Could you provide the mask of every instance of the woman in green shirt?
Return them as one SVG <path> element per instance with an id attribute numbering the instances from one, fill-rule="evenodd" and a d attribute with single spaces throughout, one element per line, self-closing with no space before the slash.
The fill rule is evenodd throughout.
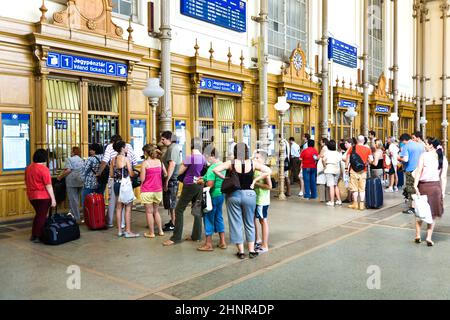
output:
<path id="1" fill-rule="evenodd" d="M 203 179 L 205 182 L 207 187 L 210 187 L 210 191 L 213 207 L 212 211 L 205 213 L 203 217 L 204 221 L 206 240 L 205 244 L 198 248 L 199 251 L 213 251 L 212 236 L 215 233 L 219 233 L 220 241 L 218 247 L 225 250 L 227 247 L 225 240 L 225 227 L 222 213 L 222 209 L 224 201 L 224 196 L 221 191 L 223 180 L 212 171 L 219 165 L 223 163 L 218 159 L 216 157 L 216 150 L 214 147 L 209 154 L 205 155 L 208 161 L 211 165 Z M 225 176 L 225 170 L 221 173 Z"/>

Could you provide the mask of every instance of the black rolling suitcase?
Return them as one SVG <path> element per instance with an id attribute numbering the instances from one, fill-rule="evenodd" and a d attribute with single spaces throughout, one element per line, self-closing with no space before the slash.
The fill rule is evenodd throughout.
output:
<path id="1" fill-rule="evenodd" d="M 55 215 L 50 210 L 50 214 L 46 221 L 41 239 L 42 242 L 48 245 L 57 245 L 76 240 L 80 238 L 80 230 L 78 225 L 74 217 L 69 215 L 64 216 L 57 213 L 55 208 Z"/>
<path id="2" fill-rule="evenodd" d="M 368 169 L 369 178 L 366 181 L 365 196 L 366 194 L 365 203 L 367 208 L 370 209 L 377 209 L 382 207 L 383 205 L 383 189 L 381 179 L 377 177 L 372 178 L 371 176 L 370 178 L 370 166 Z"/>

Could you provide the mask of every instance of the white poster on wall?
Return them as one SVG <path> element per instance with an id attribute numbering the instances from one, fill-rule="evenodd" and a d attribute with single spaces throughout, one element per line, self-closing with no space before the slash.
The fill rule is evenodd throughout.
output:
<path id="1" fill-rule="evenodd" d="M 133 142 L 133 146 L 136 157 L 139 159 L 143 156 L 143 152 L 142 148 L 144 147 L 145 139 L 145 137 L 144 128 L 138 127 L 134 127 L 133 130 L 133 138 L 134 136 Z"/>
<path id="2" fill-rule="evenodd" d="M 19 168 L 25 168 L 27 165 L 27 155 L 26 142 L 26 138 L 15 138 L 3 137 L 3 166 L 4 170 L 9 170 Z"/>

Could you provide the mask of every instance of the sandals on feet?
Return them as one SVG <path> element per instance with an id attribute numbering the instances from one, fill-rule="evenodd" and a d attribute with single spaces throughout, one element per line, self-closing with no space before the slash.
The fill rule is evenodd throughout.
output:
<path id="1" fill-rule="evenodd" d="M 245 259 L 245 253 L 243 253 L 237 252 L 236 255 L 238 258 L 242 260 L 243 259 Z"/>
<path id="2" fill-rule="evenodd" d="M 165 235 L 164 232 L 160 232 L 159 234 L 158 232 L 158 236 L 164 236 Z"/>
<path id="3" fill-rule="evenodd" d="M 434 246 L 434 242 L 432 241 L 426 240 L 427 244 L 427 246 L 431 247 Z"/>
<path id="4" fill-rule="evenodd" d="M 415 238 L 415 240 L 414 240 L 416 244 L 420 244 L 422 242 L 420 238 Z"/>
<path id="5" fill-rule="evenodd" d="M 218 248 L 223 249 L 227 249 L 227 245 L 225 244 L 218 244 Z"/>
<path id="6" fill-rule="evenodd" d="M 258 252 L 249 252 L 249 258 L 252 259 L 257 257 L 258 256 Z"/>
<path id="7" fill-rule="evenodd" d="M 140 237 L 140 234 L 139 234 L 124 232 L 123 235 L 125 238 L 136 238 Z"/>
<path id="8" fill-rule="evenodd" d="M 205 246 L 200 246 L 202 247 L 198 247 L 197 250 L 200 251 L 213 251 L 215 250 L 211 247 Z"/>
<path id="9" fill-rule="evenodd" d="M 163 242 L 163 246 L 171 246 L 175 244 L 176 243 L 170 240 L 168 240 Z"/>
<path id="10" fill-rule="evenodd" d="M 155 238 L 155 234 L 144 233 L 144 237 L 147 238 Z"/>

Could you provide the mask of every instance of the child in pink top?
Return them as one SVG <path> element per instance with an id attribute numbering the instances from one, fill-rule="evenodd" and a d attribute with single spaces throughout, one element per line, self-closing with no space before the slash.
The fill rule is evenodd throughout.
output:
<path id="1" fill-rule="evenodd" d="M 162 200 L 163 182 L 163 176 L 167 177 L 167 172 L 165 168 L 162 164 L 159 158 L 161 154 L 160 150 L 154 145 L 148 144 L 143 147 L 143 149 L 146 159 L 142 164 L 140 178 L 142 182 L 141 189 L 141 203 L 145 205 L 148 225 L 149 227 L 149 233 L 145 233 L 143 237 L 150 238 L 155 238 L 154 225 L 156 221 L 159 232 L 158 235 L 163 236 L 164 234 L 161 223 L 161 218 L 158 211 L 158 207 Z"/>

